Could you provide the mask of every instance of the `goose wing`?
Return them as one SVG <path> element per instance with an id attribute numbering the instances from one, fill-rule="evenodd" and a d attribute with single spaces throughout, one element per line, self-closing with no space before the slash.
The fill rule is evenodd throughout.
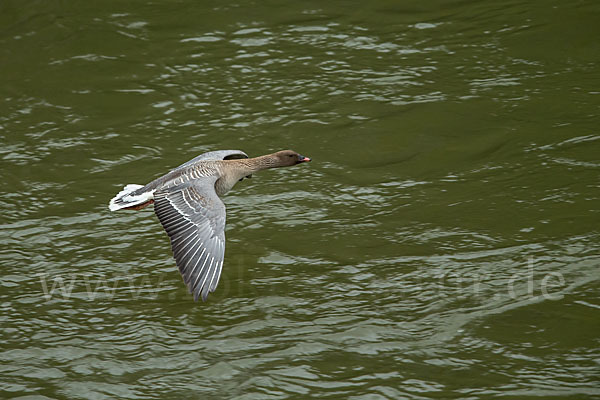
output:
<path id="1" fill-rule="evenodd" d="M 177 170 L 191 165 L 199 161 L 218 160 L 226 160 L 235 159 L 248 158 L 248 155 L 244 152 L 240 150 L 218 150 L 204 153 L 196 157 L 177 167 L 172 170 Z"/>
<path id="2" fill-rule="evenodd" d="M 214 185 L 218 177 L 214 176 L 208 176 L 155 192 L 154 197 L 154 209 L 157 216 L 170 239 L 174 258 L 185 283 L 196 301 L 200 296 L 204 302 L 209 294 L 215 290 L 221 274 L 223 264 L 225 245 L 225 238 L 224 231 L 226 216 L 225 206 L 214 190 Z"/>

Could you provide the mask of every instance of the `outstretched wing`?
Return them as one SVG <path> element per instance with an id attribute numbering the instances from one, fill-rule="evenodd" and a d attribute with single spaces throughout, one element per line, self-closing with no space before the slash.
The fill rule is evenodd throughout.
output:
<path id="1" fill-rule="evenodd" d="M 214 184 L 218 177 L 210 176 L 188 182 L 154 193 L 154 209 L 157 216 L 171 240 L 171 245 L 176 263 L 189 290 L 194 296 L 195 301 L 201 296 L 204 302 L 209 294 L 215 290 L 221 274 L 224 256 L 225 244 L 225 237 L 224 232 L 226 213 L 225 206 L 215 192 Z"/>

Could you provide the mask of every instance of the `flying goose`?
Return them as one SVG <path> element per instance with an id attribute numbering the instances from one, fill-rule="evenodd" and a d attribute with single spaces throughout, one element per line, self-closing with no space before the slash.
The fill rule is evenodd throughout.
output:
<path id="1" fill-rule="evenodd" d="M 248 158 L 247 154 L 239 150 L 222 150 L 204 153 L 185 163 L 145 185 L 128 184 L 109 203 L 109 210 L 139 210 L 153 203 L 155 213 L 170 239 L 174 258 L 185 283 L 196 302 L 200 296 L 204 302 L 209 294 L 215 290 L 221 274 L 224 259 L 226 210 L 220 197 L 224 195 L 239 181 L 245 177 L 250 178 L 253 173 L 266 169 L 289 166 L 311 161 L 308 157 L 303 156 L 291 150 L 285 150 L 254 158 Z"/>

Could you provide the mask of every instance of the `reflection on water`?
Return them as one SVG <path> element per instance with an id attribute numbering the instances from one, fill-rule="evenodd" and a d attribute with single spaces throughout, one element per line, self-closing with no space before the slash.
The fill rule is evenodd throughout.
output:
<path id="1" fill-rule="evenodd" d="M 1 5 L 3 66 L 0 122 L 2 271 L 0 301 L 2 311 L 1 390 L 4 397 L 77 398 L 342 398 L 365 399 L 383 398 L 598 397 L 598 385 L 598 158 L 596 64 L 599 48 L 591 40 L 598 15 L 594 4 L 436 4 L 379 2 L 342 8 L 321 3 L 201 5 L 184 1 L 174 5 L 113 3 L 55 6 L 43 2 L 27 9 L 7 1 Z M 206 304 L 192 302 L 172 261 L 168 240 L 150 208 L 139 212 L 108 213 L 107 202 L 125 183 L 144 183 L 204 151 L 240 148 L 252 155 L 291 147 L 315 160 L 304 170 L 267 171 L 241 183 L 224 199 L 228 209 L 226 262 L 218 289 Z"/>

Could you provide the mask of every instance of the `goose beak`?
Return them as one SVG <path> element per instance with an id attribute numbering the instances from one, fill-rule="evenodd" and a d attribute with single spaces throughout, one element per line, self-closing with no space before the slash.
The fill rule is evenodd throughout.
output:
<path id="1" fill-rule="evenodd" d="M 310 158 L 300 155 L 298 155 L 298 162 L 310 162 L 311 160 Z"/>

